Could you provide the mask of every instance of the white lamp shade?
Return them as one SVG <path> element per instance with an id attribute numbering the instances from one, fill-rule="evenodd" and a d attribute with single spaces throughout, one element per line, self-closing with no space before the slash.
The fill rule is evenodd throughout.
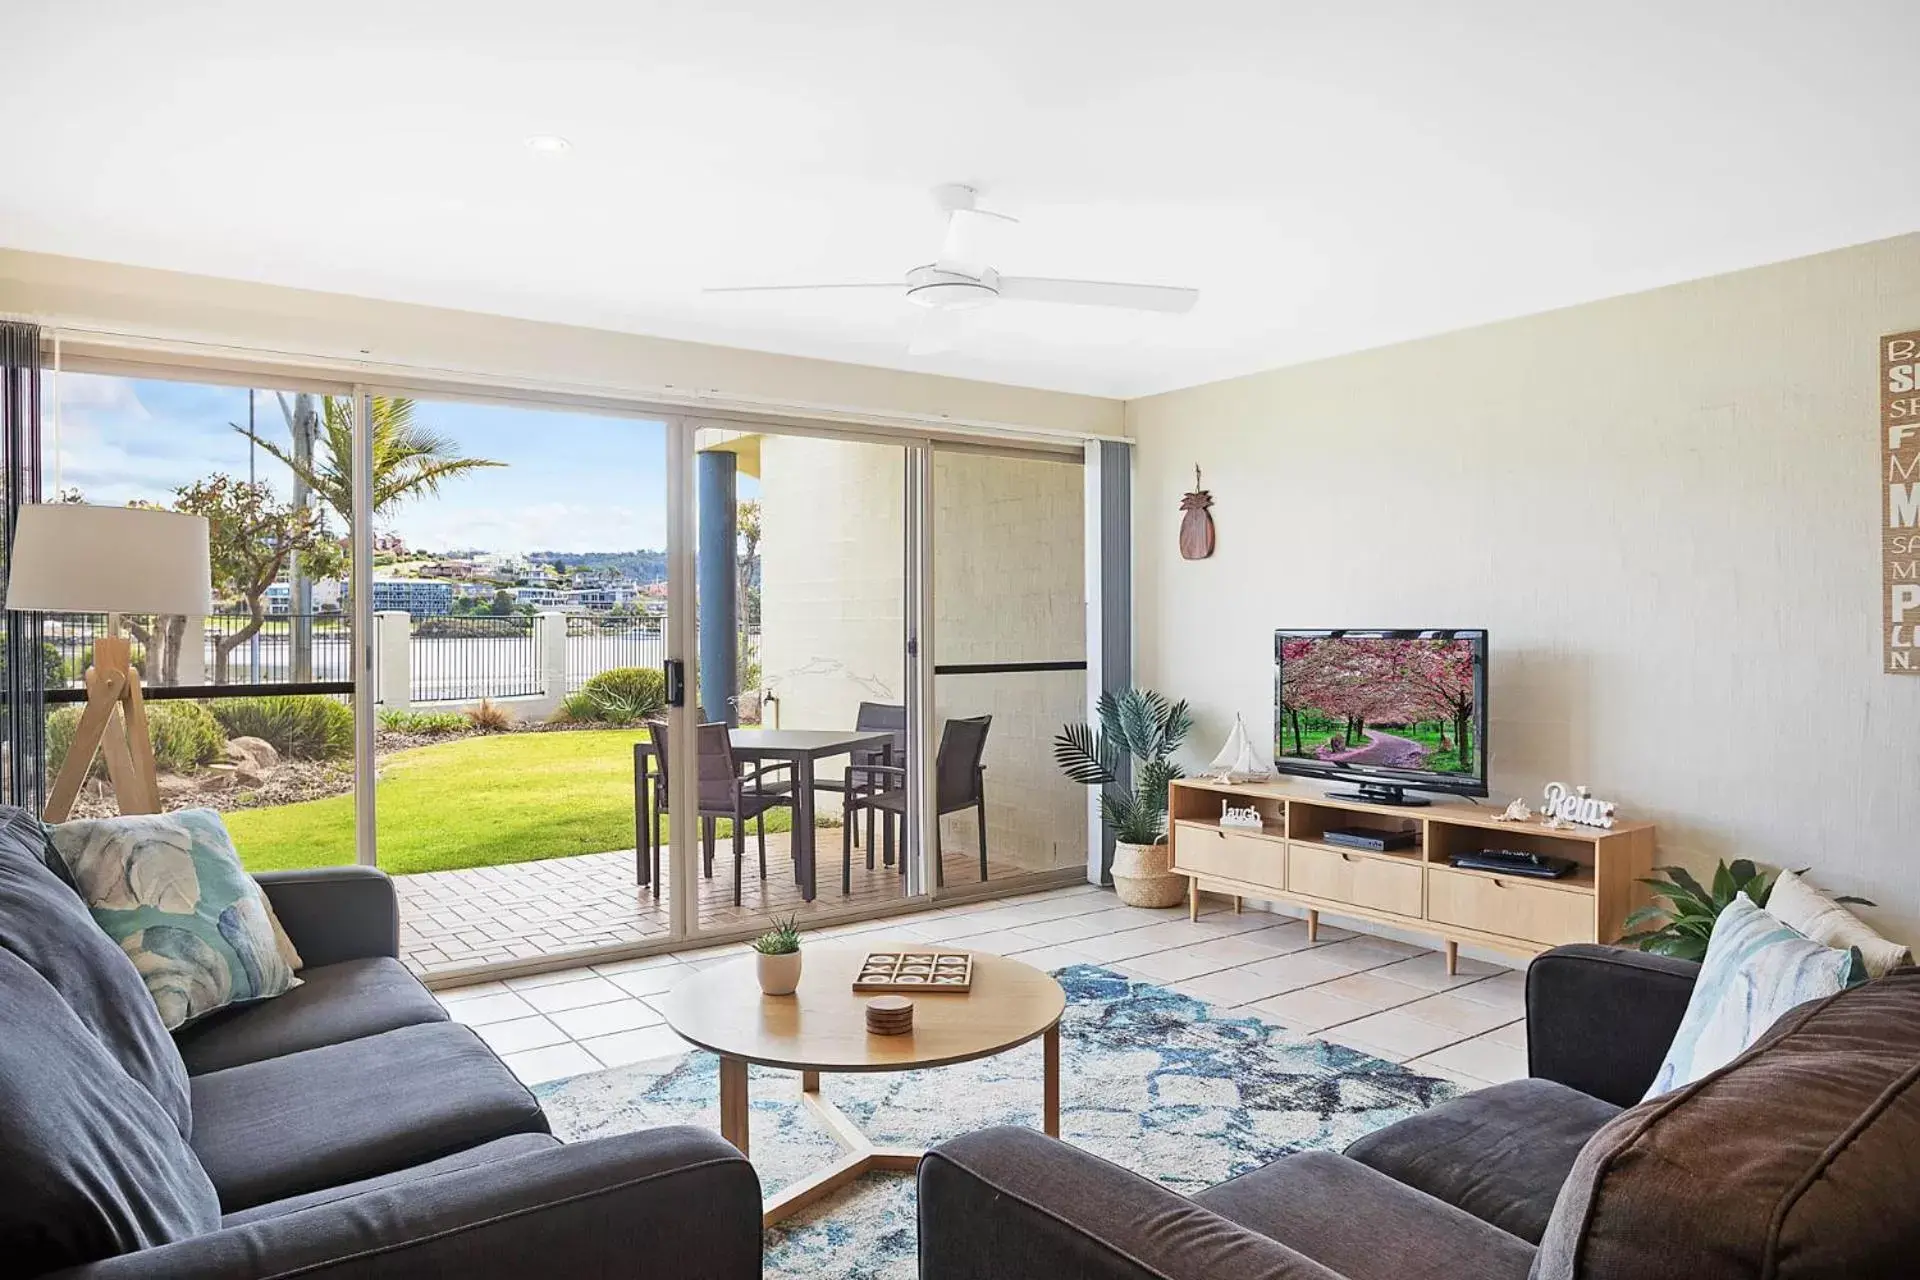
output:
<path id="1" fill-rule="evenodd" d="M 6 609 L 52 612 L 206 615 L 213 611 L 208 524 L 206 518 L 167 511 L 79 504 L 39 504 L 20 507 L 4 600 Z"/>

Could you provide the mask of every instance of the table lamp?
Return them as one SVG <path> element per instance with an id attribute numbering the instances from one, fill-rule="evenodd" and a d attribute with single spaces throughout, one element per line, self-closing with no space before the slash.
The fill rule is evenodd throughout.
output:
<path id="1" fill-rule="evenodd" d="M 156 769 L 138 673 L 132 668 L 130 640 L 120 634 L 118 614 L 205 616 L 212 611 L 209 528 L 206 518 L 161 510 L 76 504 L 33 504 L 19 508 L 4 604 L 9 611 L 108 614 L 108 634 L 96 639 L 85 679 L 88 700 L 62 768 L 50 790 L 42 819 L 56 823 L 67 819 L 96 753 L 103 750 L 119 808 L 124 815 L 160 812 Z"/>

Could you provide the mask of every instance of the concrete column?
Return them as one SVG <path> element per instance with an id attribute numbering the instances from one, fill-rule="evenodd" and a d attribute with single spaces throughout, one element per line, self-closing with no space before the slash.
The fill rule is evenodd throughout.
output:
<path id="1" fill-rule="evenodd" d="M 404 710 L 411 706 L 410 689 L 411 665 L 410 661 L 411 619 L 407 611 L 377 611 L 374 615 L 374 664 L 376 683 L 376 706 Z"/>
<path id="2" fill-rule="evenodd" d="M 541 611 L 534 616 L 534 630 L 537 668 L 540 678 L 541 697 L 528 714 L 544 717 L 556 710 L 568 694 L 568 619 L 565 613 L 558 611 Z"/>
<path id="3" fill-rule="evenodd" d="M 738 637 L 737 632 L 737 456 L 732 452 L 712 450 L 697 453 L 698 534 L 696 563 L 700 717 L 707 721 L 724 719 L 730 725 L 737 724 Z"/>

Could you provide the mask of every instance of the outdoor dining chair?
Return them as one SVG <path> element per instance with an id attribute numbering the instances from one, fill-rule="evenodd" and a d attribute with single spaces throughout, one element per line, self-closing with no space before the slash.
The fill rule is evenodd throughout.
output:
<path id="1" fill-rule="evenodd" d="M 697 725 L 696 794 L 701 831 L 703 875 L 711 880 L 717 841 L 717 820 L 729 818 L 735 859 L 733 905 L 741 905 L 745 823 L 754 821 L 761 881 L 767 878 L 765 824 L 767 811 L 793 804 L 789 762 L 741 762 L 734 753 L 729 728 L 723 721 Z M 670 784 L 669 733 L 665 721 L 649 721 L 647 726 L 652 739 L 657 767 L 651 776 L 653 791 L 651 849 L 654 894 L 659 895 L 662 818 L 668 811 Z"/>
<path id="2" fill-rule="evenodd" d="M 936 804 L 939 815 L 971 808 L 976 812 L 980 880 L 988 879 L 988 843 L 983 756 L 992 716 L 949 719 L 943 726 L 935 767 Z M 904 766 L 887 764 L 855 764 L 848 767 L 847 795 L 849 808 L 843 828 L 843 895 L 851 894 L 852 828 L 858 810 L 879 811 L 889 848 L 893 845 L 895 819 L 904 819 L 907 803 Z M 944 885 L 944 857 L 935 856 L 936 885 Z M 903 855 L 899 863 L 904 874 L 906 860 Z M 869 835 L 869 860 L 872 839 Z"/>

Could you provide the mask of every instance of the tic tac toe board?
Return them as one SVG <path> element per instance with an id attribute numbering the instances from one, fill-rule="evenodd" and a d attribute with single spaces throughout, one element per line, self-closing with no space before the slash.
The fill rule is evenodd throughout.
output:
<path id="1" fill-rule="evenodd" d="M 904 994 L 911 992 L 970 992 L 973 973 L 973 959 L 970 953 L 934 950 L 873 951 L 865 957 L 853 983 L 853 991 Z"/>

